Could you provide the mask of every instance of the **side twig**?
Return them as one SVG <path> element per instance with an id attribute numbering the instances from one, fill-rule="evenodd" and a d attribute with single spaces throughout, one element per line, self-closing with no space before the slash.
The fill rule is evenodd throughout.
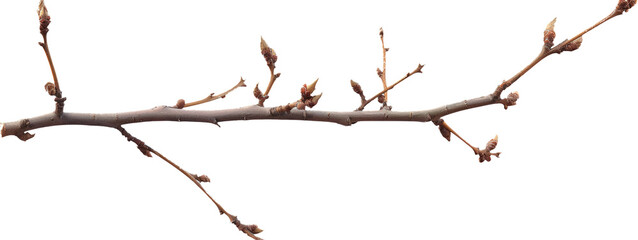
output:
<path id="1" fill-rule="evenodd" d="M 262 239 L 254 235 L 263 231 L 256 225 L 245 225 L 240 222 L 237 217 L 231 214 L 227 211 L 215 200 L 212 197 L 205 189 L 200 182 L 209 182 L 210 180 L 208 176 L 204 175 L 199 176 L 188 172 L 172 161 L 167 158 L 157 151 L 144 143 L 144 142 L 128 133 L 123 127 L 117 125 L 116 129 L 119 130 L 122 135 L 126 137 L 128 141 L 134 142 L 137 146 L 137 147 L 145 156 L 152 157 L 151 153 L 159 157 L 180 172 L 189 179 L 211 200 L 218 210 L 221 215 L 226 215 L 229 219 L 231 223 L 235 225 L 238 229 L 246 234 L 252 238 L 256 240 L 260 240 Z"/>
<path id="2" fill-rule="evenodd" d="M 235 86 L 219 95 L 214 95 L 216 94 L 212 93 L 203 99 L 196 101 L 188 103 L 185 102 L 184 99 L 179 99 L 174 107 L 180 109 L 197 105 L 213 101 L 221 98 L 225 98 L 227 94 L 240 87 L 246 87 L 244 78 L 240 78 L 240 80 Z"/>
<path id="3" fill-rule="evenodd" d="M 45 89 L 50 96 L 55 96 L 56 107 L 55 112 L 57 117 L 61 116 L 63 112 L 65 97 L 62 97 L 62 93 L 56 72 L 52 59 L 49 47 L 47 36 L 48 30 L 49 32 L 48 26 L 51 21 L 46 7 L 43 0 L 40 0 L 37 13 L 39 18 L 40 26 L 40 32 L 43 38 L 43 42 L 39 42 L 39 44 L 43 49 L 47 58 L 48 64 L 49 64 L 53 79 L 54 83 L 48 82 L 45 85 Z"/>

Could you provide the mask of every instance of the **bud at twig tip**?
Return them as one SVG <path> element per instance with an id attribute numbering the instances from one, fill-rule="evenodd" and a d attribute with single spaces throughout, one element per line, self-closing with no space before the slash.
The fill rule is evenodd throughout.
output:
<path id="1" fill-rule="evenodd" d="M 307 89 L 308 93 L 312 94 L 314 92 L 315 88 L 316 85 L 319 79 L 318 77 L 314 82 L 307 86 Z"/>
<path id="2" fill-rule="evenodd" d="M 556 35 L 555 31 L 554 30 L 555 23 L 557 19 L 558 18 L 554 18 L 547 26 L 544 32 L 544 43 L 547 48 L 551 48 L 554 44 L 553 42 Z"/>

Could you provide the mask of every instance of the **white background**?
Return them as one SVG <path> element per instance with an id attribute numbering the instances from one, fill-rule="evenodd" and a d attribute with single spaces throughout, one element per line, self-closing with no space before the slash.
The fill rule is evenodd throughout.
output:
<path id="1" fill-rule="evenodd" d="M 189 171 L 210 176 L 213 181 L 204 186 L 230 213 L 237 215 L 244 224 L 257 223 L 264 231 L 261 238 L 272 239 L 637 239 L 638 211 L 635 105 L 638 8 L 585 35 L 581 49 L 547 58 L 504 93 L 517 90 L 522 98 L 509 111 L 496 104 L 451 115 L 444 119 L 470 142 L 482 148 L 497 133 L 502 157 L 484 164 L 458 139 L 446 142 L 433 124 L 395 122 L 361 123 L 348 127 L 327 123 L 284 121 L 223 122 L 221 128 L 205 123 L 145 123 L 125 126 L 130 132 Z M 323 1 L 314 3 L 267 1 L 250 2 L 236 1 L 71 1 L 47 0 L 51 19 L 49 43 L 69 112 L 114 112 L 146 109 L 159 105 L 172 105 L 180 98 L 193 100 L 230 88 L 243 76 L 249 85 L 222 99 L 193 109 L 235 108 L 256 103 L 251 91 L 256 83 L 266 87 L 269 73 L 258 47 L 262 35 L 279 56 L 276 70 L 282 73 L 265 104 L 276 105 L 298 100 L 300 86 L 320 77 L 316 90 L 324 94 L 316 110 L 351 111 L 359 105 L 359 97 L 350 90 L 349 79 L 359 82 L 369 97 L 383 88 L 375 70 L 382 65 L 378 27 L 384 27 L 388 52 L 388 81 L 393 82 L 422 63 L 424 70 L 389 92 L 389 101 L 395 111 L 422 110 L 487 94 L 530 62 L 541 49 L 543 29 L 556 16 L 557 43 L 582 31 L 612 11 L 618 1 L 410 1 L 366 2 Z M 187 178 L 158 158 L 146 158 L 114 129 L 80 126 L 64 126 L 34 130 L 36 137 L 25 143 L 12 136 L 0 139 L 0 239 L 246 239 Z M 54 101 L 42 88 L 51 78 L 44 53 L 36 42 L 41 41 L 36 13 L 37 0 L 0 2 L 0 122 L 13 121 L 53 111 Z M 378 109 L 376 101 L 366 109 Z"/>

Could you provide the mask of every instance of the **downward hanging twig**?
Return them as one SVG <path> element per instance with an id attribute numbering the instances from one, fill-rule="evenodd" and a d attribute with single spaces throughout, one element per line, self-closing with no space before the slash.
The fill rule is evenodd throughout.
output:
<path id="1" fill-rule="evenodd" d="M 122 135 L 126 137 L 128 141 L 134 142 L 139 150 L 147 157 L 152 157 L 151 153 L 159 157 L 180 172 L 195 184 L 213 203 L 217 208 L 220 214 L 225 215 L 229 218 L 230 222 L 236 226 L 241 231 L 256 240 L 260 240 L 262 239 L 254 235 L 263 231 L 256 225 L 246 225 L 241 223 L 238 218 L 227 211 L 215 200 L 212 197 L 205 189 L 200 182 L 209 182 L 210 178 L 205 175 L 199 175 L 193 174 L 183 169 L 178 165 L 154 149 L 147 145 L 139 139 L 133 136 L 121 126 L 117 126 L 116 129 L 119 130 Z"/>

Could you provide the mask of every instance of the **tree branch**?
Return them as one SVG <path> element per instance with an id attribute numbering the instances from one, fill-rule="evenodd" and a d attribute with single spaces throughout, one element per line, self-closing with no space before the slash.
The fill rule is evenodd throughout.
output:
<path id="1" fill-rule="evenodd" d="M 115 128 L 125 124 L 159 121 L 203 122 L 216 124 L 227 121 L 246 120 L 294 120 L 309 121 L 330 122 L 348 126 L 361 121 L 404 121 L 427 122 L 456 112 L 492 104 L 501 103 L 488 95 L 458 102 L 427 110 L 402 112 L 396 111 L 355 111 L 349 112 L 302 110 L 292 109 L 289 113 L 281 114 L 274 114 L 269 107 L 249 106 L 235 109 L 213 110 L 194 110 L 178 109 L 166 106 L 161 106 L 146 110 L 127 112 L 102 114 L 65 112 L 60 118 L 55 117 L 54 113 L 4 123 L 1 132 L 2 137 L 13 135 L 19 137 L 31 130 L 47 127 L 62 125 L 75 125 L 98 126 Z"/>

